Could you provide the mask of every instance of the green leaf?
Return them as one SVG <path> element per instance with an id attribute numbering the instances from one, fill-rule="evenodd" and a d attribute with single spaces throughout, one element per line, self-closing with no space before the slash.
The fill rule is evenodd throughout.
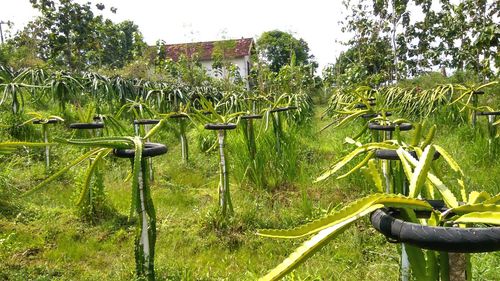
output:
<path id="1" fill-rule="evenodd" d="M 355 139 L 348 137 L 346 137 L 344 141 L 346 143 L 352 144 L 357 146 L 358 147 L 362 146 L 362 144 L 358 141 L 355 140 Z"/>
<path id="2" fill-rule="evenodd" d="M 258 280 L 267 281 L 278 280 L 293 270 L 324 246 L 332 239 L 346 229 L 351 224 L 358 219 L 384 206 L 381 204 L 377 204 L 369 207 L 363 211 L 337 224 L 329 226 L 328 228 L 322 230 L 316 235 L 309 240 L 305 242 L 299 247 L 287 258 L 279 265 L 272 270 L 268 274 Z"/>
<path id="3" fill-rule="evenodd" d="M 372 158 L 375 153 L 374 151 L 369 151 L 364 159 L 359 163 L 352 169 L 348 172 L 345 174 L 338 177 L 337 178 L 337 179 L 341 179 L 346 177 L 350 175 L 361 168 L 362 167 Z"/>
<path id="4" fill-rule="evenodd" d="M 404 149 L 400 147 L 400 148 L 397 149 L 396 152 L 398 155 L 402 165 L 404 171 L 407 178 L 409 179 L 413 178 L 413 173 L 412 168 L 405 156 L 404 153 Z"/>
<path id="5" fill-rule="evenodd" d="M 489 86 L 494 85 L 499 83 L 499 81 L 494 81 L 478 86 L 475 90 L 477 91 L 481 89 Z"/>
<path id="6" fill-rule="evenodd" d="M 426 268 L 426 262 L 424 252 L 422 249 L 408 244 L 404 244 L 406 252 L 407 253 L 411 268 L 413 277 L 418 281 L 425 281 L 429 280 Z"/>
<path id="7" fill-rule="evenodd" d="M 459 215 L 464 214 L 476 212 L 496 212 L 500 213 L 500 205 L 494 204 L 471 204 L 473 205 L 466 204 L 468 205 L 463 205 L 458 207 L 452 208 L 448 211 Z"/>
<path id="8" fill-rule="evenodd" d="M 166 117 L 160 120 L 158 124 L 157 124 L 152 128 L 149 131 L 143 138 L 145 140 L 149 139 L 152 135 L 156 134 L 162 127 L 164 123 L 166 123 L 170 116 L 176 114 L 174 113 L 169 113 L 171 114 L 166 114 Z"/>
<path id="9" fill-rule="evenodd" d="M 498 204 L 500 201 L 500 193 L 492 197 L 491 198 L 484 201 L 482 202 L 485 204 Z"/>
<path id="10" fill-rule="evenodd" d="M 370 112 L 370 110 L 366 109 L 364 110 L 354 111 L 348 113 L 352 113 L 346 117 L 339 122 L 336 120 L 332 122 L 320 129 L 320 133 L 321 132 L 330 127 L 336 123 L 337 123 L 337 125 L 334 126 L 334 128 L 338 128 L 351 121 L 366 113 Z"/>
<path id="11" fill-rule="evenodd" d="M 414 135 L 412 139 L 411 144 L 413 146 L 417 146 L 420 141 L 422 132 L 422 125 L 421 123 L 417 123 L 415 126 L 415 130 Z"/>
<path id="12" fill-rule="evenodd" d="M 463 215 L 454 221 L 457 223 L 482 223 L 489 224 L 500 225 L 500 212 L 473 212 Z"/>
<path id="13" fill-rule="evenodd" d="M 480 203 L 491 198 L 490 194 L 484 191 L 480 192 L 476 191 L 472 191 L 469 195 L 469 199 L 467 203 L 470 204 L 475 204 Z"/>
<path id="14" fill-rule="evenodd" d="M 384 188 L 383 183 L 382 176 L 380 172 L 376 163 L 377 163 L 377 160 L 373 159 L 370 159 L 368 162 L 368 169 L 369 173 L 371 176 L 378 191 L 382 193 L 384 192 Z"/>
<path id="15" fill-rule="evenodd" d="M 465 175 L 464 174 L 457 162 L 453 159 L 453 158 L 445 149 L 438 145 L 434 145 L 436 144 L 432 145 L 435 147 L 436 151 L 440 153 L 441 157 L 443 157 L 443 158 L 454 171 L 460 173 L 461 176 Z"/>
<path id="16" fill-rule="evenodd" d="M 135 205 L 140 204 L 140 200 L 138 198 L 138 194 L 140 193 L 139 188 L 140 184 L 138 183 L 143 179 L 140 179 L 142 164 L 141 166 L 143 147 L 143 143 L 140 137 L 137 136 L 133 138 L 135 153 L 133 162 L 132 175 L 132 187 L 133 191 L 132 194 L 131 207 L 129 217 L 129 219 L 133 217 L 133 211 L 139 207 Z"/>
<path id="17" fill-rule="evenodd" d="M 125 149 L 134 147 L 134 143 L 132 137 L 96 137 L 98 138 L 76 139 L 71 139 L 67 140 L 61 139 L 56 139 L 57 141 L 65 143 L 77 145 L 82 146 L 99 147 L 108 148 Z"/>
<path id="18" fill-rule="evenodd" d="M 0 145 L 0 154 L 5 154 L 10 153 L 17 149 L 19 147 L 27 146 L 32 147 L 44 147 L 48 145 L 55 145 L 52 143 L 44 143 L 26 142 L 1 142 Z"/>
<path id="19" fill-rule="evenodd" d="M 426 146 L 420 159 L 419 163 L 416 167 L 413 175 L 410 180 L 409 191 L 409 197 L 415 198 L 420 194 L 420 190 L 428 177 L 427 176 L 433 160 L 435 150 L 433 146 Z"/>
<path id="20" fill-rule="evenodd" d="M 86 153 L 74 160 L 68 165 L 62 169 L 52 175 L 48 178 L 43 181 L 32 189 L 23 194 L 22 196 L 28 196 L 32 194 L 59 177 L 71 168 L 86 160 L 92 156 L 101 152 L 103 148 L 98 148 L 90 151 Z"/>
<path id="21" fill-rule="evenodd" d="M 431 143 L 435 135 L 436 129 L 437 131 L 437 126 L 435 125 L 431 127 L 426 137 L 422 143 L 420 147 L 423 148 L 424 148 Z"/>
<path id="22" fill-rule="evenodd" d="M 454 207 L 458 207 L 458 202 L 455 196 L 454 195 L 444 183 L 437 177 L 433 174 L 429 172 L 428 175 L 428 179 L 438 190 L 441 194 L 443 198 L 443 199 L 447 205 L 448 206 L 452 208 Z M 416 166 L 420 163 L 410 154 L 406 151 L 403 150 L 402 152 L 404 156 L 408 161 L 411 165 Z"/>
<path id="23" fill-rule="evenodd" d="M 268 229 L 260 230 L 256 233 L 262 236 L 278 238 L 299 238 L 316 233 L 324 229 L 339 223 L 356 215 L 362 212 L 374 204 L 382 204 L 389 207 L 408 207 L 421 210 L 429 210 L 433 208 L 424 200 L 410 198 L 400 195 L 380 193 L 376 193 L 355 201 L 338 211 L 331 213 L 324 217 L 301 226 L 292 229 L 278 230 Z"/>
<path id="24" fill-rule="evenodd" d="M 362 153 L 370 151 L 376 149 L 394 149 L 397 147 L 395 146 L 390 144 L 382 143 L 370 143 L 368 144 L 367 144 L 357 148 L 351 152 L 334 165 L 328 171 L 324 172 L 321 176 L 317 178 L 314 182 L 318 182 L 324 180 L 332 175 L 338 171 L 358 155 Z"/>
<path id="25" fill-rule="evenodd" d="M 84 179 L 82 191 L 79 198 L 77 202 L 77 205 L 81 205 L 87 195 L 90 188 L 92 175 L 93 175 L 96 168 L 100 160 L 109 153 L 111 152 L 111 149 L 106 149 L 100 151 L 93 160 L 91 164 L 87 170 L 86 171 Z"/>

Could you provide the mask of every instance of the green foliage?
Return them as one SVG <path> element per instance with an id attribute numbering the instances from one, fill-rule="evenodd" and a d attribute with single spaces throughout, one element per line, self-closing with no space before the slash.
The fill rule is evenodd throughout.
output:
<path id="1" fill-rule="evenodd" d="M 302 39 L 297 39 L 290 34 L 279 30 L 263 32 L 257 41 L 257 50 L 259 54 L 269 66 L 270 69 L 274 72 L 279 72 L 282 67 L 290 64 L 292 60 L 292 56 L 295 56 L 297 65 L 303 65 L 312 64 L 314 69 L 318 66 L 314 61 L 314 56 L 310 54 L 308 44 Z"/>
<path id="2" fill-rule="evenodd" d="M 366 78 L 370 83 L 397 80 L 439 68 L 443 69 L 450 68 L 460 71 L 465 70 L 471 70 L 483 80 L 497 77 L 499 62 L 496 55 L 498 51 L 498 33 L 499 25 L 495 21 L 495 15 L 498 14 L 499 8 L 495 1 L 477 1 L 469 0 L 456 3 L 448 1 L 441 1 L 437 4 L 432 5 L 432 1 L 397 1 L 359 0 L 357 1 L 343 1 L 348 14 L 343 23 L 342 30 L 350 32 L 355 35 L 345 43 L 350 47 L 349 51 L 339 57 L 341 67 L 335 68 L 328 72 L 339 74 L 345 73 L 351 79 L 362 77 L 367 74 L 364 59 L 346 65 L 340 58 L 357 49 L 365 48 L 368 61 L 381 61 L 392 62 L 383 71 L 376 72 L 372 79 Z M 423 12 L 424 18 L 417 20 L 413 12 L 418 9 Z M 378 46 L 381 41 L 386 46 L 390 44 L 391 52 L 386 52 L 387 48 Z M 371 49 L 380 51 L 376 56 L 378 60 L 373 59 Z"/>
<path id="3" fill-rule="evenodd" d="M 346 87 L 347 88 L 338 87 L 331 90 L 331 95 L 328 108 L 325 112 L 325 116 L 337 117 L 348 122 L 361 115 L 367 113 L 382 115 L 383 112 L 389 112 L 396 113 L 411 120 L 418 120 L 432 116 L 439 116 L 455 122 L 463 122 L 472 118 L 472 112 L 476 110 L 489 109 L 485 111 L 490 111 L 495 110 L 490 107 L 481 107 L 478 103 L 474 104 L 475 92 L 480 91 L 485 91 L 487 98 L 495 103 L 496 98 L 494 92 L 498 81 L 494 80 L 487 83 L 439 84 L 429 81 L 421 85 L 415 83 L 427 78 L 422 78 L 415 81 L 407 81 L 395 86 L 391 86 L 381 87 L 377 89 L 368 86 Z M 368 101 L 369 98 L 377 99 L 372 105 Z M 364 104 L 363 108 L 355 108 L 359 104 Z"/>
<path id="4" fill-rule="evenodd" d="M 323 78 L 326 85 L 329 86 L 344 87 L 352 85 L 362 84 L 371 85 L 375 87 L 389 80 L 392 67 L 391 63 L 388 59 L 391 55 L 391 50 L 390 45 L 387 39 L 380 39 L 374 34 L 362 39 L 360 38 L 358 43 L 339 55 L 335 63 L 329 65 L 323 69 Z"/>
<path id="5" fill-rule="evenodd" d="M 293 253 L 284 261 L 260 280 L 278 280 L 298 266 L 315 253 L 333 238 L 343 231 L 355 221 L 377 209 L 387 206 L 391 206 L 403 208 L 431 209 L 430 205 L 424 201 L 400 196 L 381 194 L 375 194 L 354 202 L 337 212 L 333 212 L 321 219 L 292 230 L 259 230 L 258 234 L 264 236 L 283 238 L 295 238 L 307 235 L 315 234 L 311 239 L 305 242 Z"/>
<path id="6" fill-rule="evenodd" d="M 157 238 L 155 253 L 155 273 L 157 280 L 223 279 L 255 280 L 286 258 L 302 242 L 295 239 L 264 239 L 255 235 L 256 229 L 265 228 L 287 229 L 315 220 L 344 206 L 343 202 L 350 202 L 369 193 L 372 186 L 359 172 L 337 181 L 329 181 L 322 184 L 311 184 L 311 180 L 318 176 L 322 169 L 350 151 L 350 146 L 343 144 L 343 139 L 359 129 L 357 122 L 318 134 L 314 133 L 330 121 L 319 117 L 325 107 L 316 107 L 314 117 L 307 127 L 297 127 L 292 123 L 293 131 L 285 125 L 285 131 L 295 137 L 295 179 L 270 190 L 257 188 L 250 180 L 240 184 L 235 164 L 246 149 L 245 144 L 236 140 L 240 134 L 235 131 L 228 134 L 228 151 L 231 157 L 231 190 L 236 214 L 228 222 L 219 220 L 214 209 L 217 196 L 218 167 L 213 155 L 199 151 L 194 142 L 198 131 L 192 127 L 187 129 L 191 148 L 189 165 L 179 165 L 180 145 L 166 123 L 153 139 L 166 144 L 172 153 L 155 161 L 155 183 L 151 183 L 151 194 L 155 203 Z M 72 196 L 78 188 L 73 183 L 75 168 L 33 196 L 16 200 L 19 194 L 40 182 L 44 167 L 35 154 L 19 149 L 11 155 L 2 157 L 8 200 L 0 212 L 0 279 L 124 280 L 134 280 L 134 225 L 126 220 L 130 207 L 130 184 L 123 183 L 129 171 L 130 162 L 108 158 L 104 178 L 106 185 L 106 201 L 118 211 L 109 213 L 96 224 L 89 224 L 75 216 Z M 381 235 L 377 235 L 366 220 L 360 220 L 328 243 L 316 254 L 283 279 L 288 280 L 396 280 L 398 276 L 398 250 Z M 485 158 L 484 140 L 473 138 L 472 129 L 462 124 L 449 126 L 440 119 L 429 117 L 427 125 L 437 124 L 436 141 L 454 157 L 467 175 L 466 186 L 496 194 L 500 186 L 498 181 L 499 163 Z M 498 276 L 498 253 L 484 253 L 471 255 L 473 278 L 493 280 Z M 64 167 L 69 155 L 76 155 L 84 150 L 66 145 L 57 145 L 53 150 L 56 167 Z M 448 183 L 451 170 L 442 159 L 436 162 Z M 270 150 L 262 149 L 259 137 L 257 143 L 258 155 L 268 156 Z M 68 132 L 58 128 L 53 135 L 69 136 Z M 267 135 L 272 138 L 273 132 L 270 119 Z M 256 121 L 257 135 L 260 125 L 266 120 Z M 205 132 L 213 138 L 212 144 L 216 141 L 214 132 Z M 276 144 L 271 140 L 268 145 L 271 149 Z M 6 109 L 1 116 L 11 116 Z M 51 104 L 51 109 L 55 110 L 58 104 Z M 449 185 L 455 194 L 455 185 Z M 282 115 L 284 122 L 291 120 Z M 88 161 L 82 161 L 84 169 Z"/>
<path id="7" fill-rule="evenodd" d="M 356 201 L 339 211 L 329 214 L 318 220 L 290 230 L 259 230 L 258 235 L 279 238 L 297 238 L 315 234 L 312 238 L 304 243 L 279 265 L 261 279 L 266 280 L 278 280 L 290 272 L 312 255 L 356 220 L 363 216 L 368 214 L 379 208 L 390 207 L 406 210 L 418 210 L 433 209 L 428 203 L 420 199 L 412 199 L 420 195 L 420 187 L 427 181 L 431 182 L 441 194 L 444 201 L 451 210 L 457 210 L 458 217 L 446 218 L 448 212 L 440 213 L 437 221 L 431 216 L 430 220 L 434 221 L 435 225 L 451 222 L 500 224 L 498 205 L 488 204 L 480 204 L 459 206 L 455 197 L 447 187 L 435 176 L 429 172 L 434 152 L 433 146 L 427 145 L 420 156 L 420 161 L 416 160 L 408 153 L 401 148 L 398 149 L 398 154 L 410 183 L 409 189 L 410 197 L 405 197 L 401 195 L 381 194 L 375 194 Z M 437 279 L 437 271 L 427 271 L 426 267 L 434 266 L 436 258 L 430 258 L 434 253 L 428 252 L 429 258 L 427 263 L 421 250 L 415 247 L 406 247 L 412 267 L 413 276 L 418 280 L 424 280 Z M 450 159 L 446 152 L 442 154 L 454 169 L 460 169 L 455 161 Z M 487 203 L 491 195 L 483 193 Z M 461 199 L 468 203 L 466 196 Z M 411 222 L 417 222 L 415 217 Z M 464 181 L 459 179 L 459 184 Z M 348 161 L 349 157 L 343 160 Z M 465 193 L 462 188 L 461 193 Z"/>
<path id="8" fill-rule="evenodd" d="M 90 159 L 88 167 L 82 175 L 83 176 L 81 182 L 79 183 L 80 187 L 78 198 L 76 203 L 81 217 L 90 222 L 95 223 L 105 216 L 108 211 L 109 213 L 109 207 L 106 201 L 104 187 L 104 181 L 103 177 L 104 167 L 103 159 L 111 150 L 103 150 L 95 155 L 94 159 Z"/>
<path id="9" fill-rule="evenodd" d="M 337 177 L 338 180 L 350 175 L 363 168 L 367 176 L 375 183 L 376 189 L 380 191 L 384 190 L 381 169 L 386 180 L 387 193 L 408 194 L 410 198 L 422 198 L 435 199 L 436 193 L 452 211 L 456 207 L 458 216 L 452 218 L 446 217 L 447 211 L 435 217 L 431 216 L 426 223 L 434 226 L 457 222 L 498 224 L 498 209 L 496 205 L 474 205 L 477 201 L 490 200 L 490 195 L 484 192 L 473 192 L 467 197 L 464 174 L 458 164 L 445 149 L 432 143 L 437 127 L 433 126 L 425 138 L 422 138 L 422 126 L 418 125 L 411 144 L 406 144 L 400 134 L 398 124 L 403 123 L 403 119 L 390 120 L 378 113 L 378 117 L 373 118 L 370 122 L 386 125 L 395 125 L 395 140 L 384 139 L 384 142 L 379 142 L 363 144 L 355 140 L 347 137 L 346 142 L 356 145 L 354 149 L 324 172 L 316 181 L 322 181 L 347 166 L 352 167 L 346 174 Z M 363 207 L 354 202 L 345 212 L 339 211 L 326 216 L 321 219 L 290 230 L 260 230 L 259 235 L 281 238 L 297 238 L 318 233 L 300 246 L 286 259 L 265 276 L 261 280 L 278 280 L 293 270 L 305 260 L 314 254 L 358 218 L 384 206 L 384 204 L 377 205 L 374 201 Z M 338 115 L 348 115 L 338 123 L 337 127 L 351 123 L 362 114 L 380 112 L 372 109 L 370 98 L 374 98 L 377 103 L 386 101 L 383 92 L 366 87 L 359 87 L 350 95 L 341 95 L 332 97 L 331 106 Z M 410 261 L 413 277 L 417 280 L 436 280 L 439 274 L 447 275 L 447 267 L 438 265 L 439 254 L 430 251 L 426 253 L 415 247 L 404 245 Z M 456 85 L 430 90 L 437 100 L 442 96 L 451 102 L 461 100 L 488 85 L 474 85 L 470 86 Z M 452 171 L 452 178 L 456 179 L 454 188 L 449 188 L 447 183 L 440 178 L 441 173 L 433 161 L 437 150 Z M 375 152 L 381 149 L 396 151 L 400 161 L 394 164 L 384 160 L 380 160 L 382 167 L 377 167 L 374 158 Z M 419 223 L 411 209 L 419 209 L 414 206 L 406 212 L 404 206 L 399 206 L 411 222 Z M 461 201 L 468 203 L 467 207 L 459 207 L 459 201 L 453 193 L 453 189 L 459 191 Z M 353 167 L 350 163 L 361 154 L 365 155 L 361 161 Z M 405 176 L 408 182 L 408 188 L 405 192 L 403 184 Z M 361 109 L 351 109 L 359 103 L 363 105 Z M 408 149 L 415 151 L 415 156 L 409 154 Z M 382 114 L 386 110 L 382 107 Z"/>
<path id="10" fill-rule="evenodd" d="M 39 65 L 36 59 L 38 57 L 54 66 L 74 70 L 82 70 L 91 68 L 95 66 L 102 67 L 122 67 L 141 55 L 146 46 L 136 24 L 130 21 L 126 21 L 116 24 L 100 15 L 96 17 L 89 3 L 83 4 L 76 3 L 71 0 L 47 1 L 30 0 L 32 6 L 40 12 L 41 16 L 30 23 L 12 39 L 8 43 L 14 50 L 9 61 L 18 66 L 29 65 Z M 29 54 L 22 62 L 16 62 L 13 58 L 23 54 Z M 103 5 L 97 5 L 99 10 L 104 9 Z"/>

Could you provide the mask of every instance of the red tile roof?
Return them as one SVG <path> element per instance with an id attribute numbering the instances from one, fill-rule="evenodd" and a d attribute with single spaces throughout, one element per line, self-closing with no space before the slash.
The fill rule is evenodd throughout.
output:
<path id="1" fill-rule="evenodd" d="M 174 44 L 170 44 L 166 45 L 166 56 L 172 60 L 177 61 L 182 54 L 186 55 L 187 57 L 192 58 L 195 53 L 198 57 L 198 60 L 202 61 L 205 60 L 212 60 L 212 56 L 214 49 L 218 43 L 230 42 L 232 41 L 236 43 L 234 46 L 230 43 L 230 48 L 225 50 L 224 58 L 236 58 L 245 56 L 250 55 L 253 44 L 253 38 L 241 38 L 243 39 L 228 40 L 218 41 L 200 42 L 192 43 Z"/>

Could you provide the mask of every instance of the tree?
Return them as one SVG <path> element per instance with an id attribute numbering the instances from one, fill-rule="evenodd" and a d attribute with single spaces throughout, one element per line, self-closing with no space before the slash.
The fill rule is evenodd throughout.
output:
<path id="1" fill-rule="evenodd" d="M 406 58 L 407 42 L 405 41 L 404 32 L 410 23 L 410 13 L 408 10 L 408 0 L 343 0 L 344 7 L 349 13 L 342 23 L 342 31 L 354 33 L 354 37 L 345 43 L 350 48 L 364 44 L 379 44 L 382 42 L 389 42 L 390 52 L 383 52 L 386 55 L 385 60 L 392 62 L 389 69 L 390 80 L 397 80 L 405 76 L 407 71 L 405 62 Z"/>
<path id="2" fill-rule="evenodd" d="M 99 61 L 100 65 L 116 68 L 122 68 L 126 64 L 141 56 L 147 47 L 146 43 L 144 43 L 142 34 L 139 30 L 138 26 L 131 21 L 126 21 L 116 24 L 115 24 L 110 20 L 105 20 L 100 24 L 98 26 L 98 47 L 95 53 L 95 60 Z M 102 18 L 97 19 L 101 20 Z"/>
<path id="3" fill-rule="evenodd" d="M 142 36 L 138 29 L 137 25 L 130 21 L 115 24 L 110 20 L 95 15 L 89 3 L 81 4 L 68 0 L 30 0 L 32 6 L 40 11 L 41 16 L 31 22 L 11 40 L 17 48 L 29 46 L 32 50 L 35 45 L 37 56 L 51 65 L 66 68 L 70 70 L 84 70 L 94 66 L 99 68 L 103 66 L 114 67 L 122 67 L 127 63 L 140 56 L 145 47 Z M 104 10 L 104 4 L 96 4 L 98 10 Z M 116 8 L 111 7 L 111 11 L 116 13 Z"/>
<path id="4" fill-rule="evenodd" d="M 368 37 L 376 36 L 382 41 L 389 40 L 392 51 L 385 59 L 392 61 L 392 80 L 394 80 L 445 67 L 461 70 L 471 70 L 481 75 L 483 79 L 495 77 L 500 64 L 498 57 L 498 50 L 500 35 L 500 25 L 497 20 L 500 9 L 500 2 L 492 0 L 465 0 L 455 3 L 449 0 L 343 0 L 348 15 L 343 22 L 342 30 L 353 33 L 353 38 L 346 43 L 350 48 L 364 43 Z M 425 19 L 418 21 L 410 17 L 412 13 L 421 10 Z"/>
<path id="5" fill-rule="evenodd" d="M 430 4 L 423 6 L 425 18 L 409 30 L 408 40 L 418 39 L 419 44 L 410 49 L 413 60 L 419 60 L 418 54 L 425 54 L 419 59 L 428 65 L 438 65 L 459 70 L 470 70 L 481 75 L 483 79 L 496 76 L 494 70 L 500 68 L 500 61 L 498 57 L 498 47 L 500 43 L 500 25 L 497 20 L 500 12 L 500 2 L 489 0 L 464 0 L 455 4 L 448 0 L 441 0 L 439 9 L 432 10 Z"/>
<path id="6" fill-rule="evenodd" d="M 301 65 L 312 64 L 314 68 L 317 68 L 317 64 L 314 60 L 314 56 L 309 53 L 309 48 L 307 42 L 302 39 L 297 39 L 290 34 L 279 30 L 263 32 L 257 41 L 257 50 L 259 55 L 269 66 L 273 72 L 278 72 L 285 65 L 289 65 L 293 54 L 295 54 L 296 64 Z"/>
<path id="7" fill-rule="evenodd" d="M 375 33 L 373 36 L 366 38 L 339 55 L 335 63 L 328 66 L 323 70 L 323 74 L 324 80 L 327 85 L 345 86 L 357 84 L 367 84 L 375 87 L 386 81 L 391 80 L 391 72 L 393 68 L 392 62 L 388 58 L 392 56 L 391 46 L 388 38 L 381 39 Z"/>
<path id="8" fill-rule="evenodd" d="M 40 47 L 40 52 L 43 58 L 48 60 L 52 63 L 58 65 L 64 65 L 71 70 L 84 68 L 87 60 L 88 53 L 95 46 L 96 30 L 94 24 L 94 16 L 89 3 L 81 5 L 70 0 L 59 0 L 59 3 L 49 0 L 30 0 L 32 6 L 40 11 L 41 15 L 34 23 L 42 28 L 39 33 L 33 35 L 37 36 L 44 44 Z"/>
<path id="9" fill-rule="evenodd" d="M 359 0 L 354 6 L 351 1 L 343 1 L 344 6 L 349 9 L 350 13 L 341 23 L 343 32 L 348 32 L 353 34 L 352 38 L 343 44 L 349 47 L 347 51 L 341 53 L 334 64 L 326 68 L 323 72 L 326 84 L 334 84 L 337 86 L 346 86 L 356 84 L 369 84 L 373 86 L 377 86 L 381 83 L 386 81 L 393 80 L 396 76 L 395 52 L 392 43 L 394 42 L 390 27 L 387 21 L 375 16 L 375 8 L 370 5 L 371 1 Z M 387 12 L 381 11 L 378 7 L 378 13 L 384 14 L 384 17 L 388 17 Z"/>

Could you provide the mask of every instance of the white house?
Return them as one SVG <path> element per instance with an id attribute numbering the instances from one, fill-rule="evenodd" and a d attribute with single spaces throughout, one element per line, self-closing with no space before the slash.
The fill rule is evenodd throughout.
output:
<path id="1" fill-rule="evenodd" d="M 166 50 L 166 57 L 176 61 L 183 55 L 189 58 L 195 57 L 207 71 L 208 74 L 213 77 L 219 77 L 221 74 L 221 70 L 213 70 L 214 58 L 218 57 L 222 58 L 225 62 L 229 62 L 237 66 L 241 77 L 246 82 L 248 88 L 248 77 L 250 73 L 251 62 L 250 57 L 254 49 L 254 42 L 252 38 L 242 38 L 240 39 L 215 41 L 175 44 L 169 44 L 165 46 Z M 226 69 L 222 69 L 222 76 L 226 73 Z"/>

